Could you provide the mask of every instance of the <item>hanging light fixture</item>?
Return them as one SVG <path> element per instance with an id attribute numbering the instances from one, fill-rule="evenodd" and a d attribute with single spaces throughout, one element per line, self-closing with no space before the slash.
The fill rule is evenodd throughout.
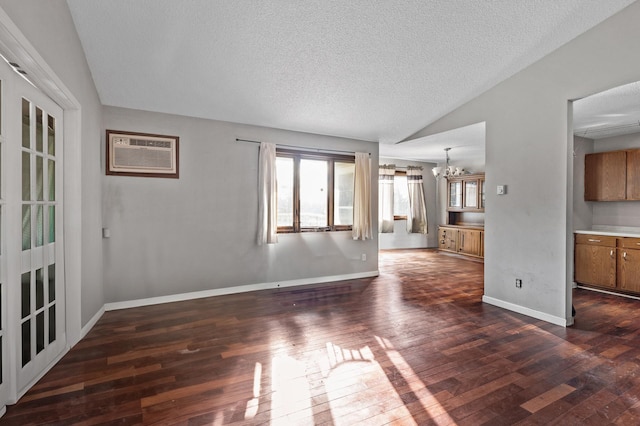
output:
<path id="1" fill-rule="evenodd" d="M 453 176 L 459 176 L 464 174 L 464 169 L 454 167 L 449 165 L 449 152 L 452 148 L 445 148 L 445 159 L 446 157 L 445 167 L 435 167 L 431 170 L 433 174 L 436 179 L 443 177 L 446 179 Z"/>

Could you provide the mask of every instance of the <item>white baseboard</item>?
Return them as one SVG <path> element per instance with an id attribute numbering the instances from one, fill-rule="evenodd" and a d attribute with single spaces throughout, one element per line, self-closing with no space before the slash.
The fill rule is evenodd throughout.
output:
<path id="1" fill-rule="evenodd" d="M 103 306 L 90 320 L 81 330 L 80 340 L 85 337 L 98 321 L 101 318 L 105 311 L 105 306 Z"/>
<path id="2" fill-rule="evenodd" d="M 253 284 L 241 286 L 207 290 L 141 299 L 119 302 L 107 303 L 104 307 L 103 311 L 108 311 L 160 304 L 208 297 L 255 291 L 268 289 L 289 287 L 330 282 L 340 281 L 364 278 L 375 277 L 379 275 L 379 270 L 366 272 L 341 275 L 318 277 L 293 280 L 274 282 Z"/>
<path id="3" fill-rule="evenodd" d="M 483 295 L 482 301 L 489 304 L 528 316 L 548 322 L 557 325 L 564 327 L 572 325 L 574 321 L 568 321 L 564 318 L 559 317 L 518 305 L 498 299 Z"/>
<path id="4" fill-rule="evenodd" d="M 578 285 L 577 284 L 577 288 L 607 294 L 622 297 L 638 300 L 640 300 L 640 297 L 626 294 L 613 292 L 601 289 L 599 289 Z"/>

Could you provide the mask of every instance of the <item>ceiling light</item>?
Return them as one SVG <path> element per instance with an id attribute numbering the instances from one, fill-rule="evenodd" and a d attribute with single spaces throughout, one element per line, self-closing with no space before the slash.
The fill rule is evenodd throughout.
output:
<path id="1" fill-rule="evenodd" d="M 463 175 L 465 172 L 464 168 L 450 166 L 449 161 L 449 152 L 452 148 L 445 148 L 445 156 L 446 160 L 445 163 L 445 167 L 435 167 L 431 170 L 433 174 L 436 179 L 440 179 L 443 176 L 446 180 L 450 177 Z"/>

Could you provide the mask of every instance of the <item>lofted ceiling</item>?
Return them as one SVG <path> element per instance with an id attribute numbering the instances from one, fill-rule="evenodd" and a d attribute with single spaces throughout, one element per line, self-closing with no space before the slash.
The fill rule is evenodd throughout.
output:
<path id="1" fill-rule="evenodd" d="M 573 126 L 575 135 L 593 139 L 599 139 L 640 132 L 640 82 L 635 82 L 604 91 L 573 102 Z"/>
<path id="2" fill-rule="evenodd" d="M 102 103 L 108 105 L 197 117 L 394 144 L 406 138 L 624 8 L 634 0 L 455 0 L 348 0 L 67 0 Z M 423 160 L 442 159 L 442 148 L 434 145 L 431 154 L 422 154 Z M 420 147 L 430 141 L 420 140 L 403 148 Z"/>

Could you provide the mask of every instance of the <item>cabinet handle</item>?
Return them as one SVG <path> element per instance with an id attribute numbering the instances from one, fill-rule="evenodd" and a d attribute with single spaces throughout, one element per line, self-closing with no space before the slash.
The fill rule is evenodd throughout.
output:
<path id="1" fill-rule="evenodd" d="M 610 252 L 610 256 L 613 257 L 614 256 L 614 252 L 613 248 Z"/>
<path id="2" fill-rule="evenodd" d="M 627 252 L 623 252 L 623 258 L 626 262 L 627 258 Z"/>
<path id="3" fill-rule="evenodd" d="M 597 243 L 601 242 L 601 240 L 593 239 L 589 238 L 588 241 L 591 242 L 599 242 Z"/>

